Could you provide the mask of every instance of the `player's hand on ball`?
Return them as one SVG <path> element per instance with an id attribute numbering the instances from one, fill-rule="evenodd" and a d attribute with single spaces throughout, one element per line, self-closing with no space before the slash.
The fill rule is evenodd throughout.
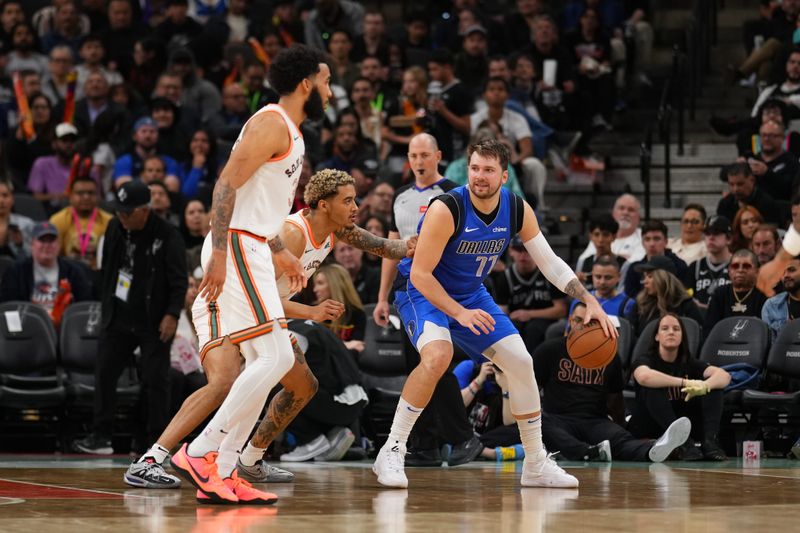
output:
<path id="1" fill-rule="evenodd" d="M 596 299 L 593 297 L 588 301 L 586 303 L 586 312 L 583 323 L 587 324 L 594 320 L 600 324 L 607 337 L 618 338 L 618 332 L 615 326 Z"/>
<path id="2" fill-rule="evenodd" d="M 481 309 L 463 309 L 455 317 L 459 324 L 469 329 L 476 335 L 480 335 L 481 333 L 488 334 L 494 330 L 495 319 L 488 313 Z"/>
<path id="3" fill-rule="evenodd" d="M 702 380 L 685 380 L 684 386 L 681 390 L 682 393 L 686 394 L 685 399 L 687 402 L 693 398 L 699 396 L 703 396 L 709 393 L 709 389 L 707 384 Z"/>
<path id="4" fill-rule="evenodd" d="M 330 320 L 334 320 L 340 316 L 341 316 L 345 309 L 344 304 L 335 300 L 328 299 L 313 307 L 313 320 L 317 322 L 324 322 Z"/>
<path id="5" fill-rule="evenodd" d="M 406 257 L 413 257 L 415 252 L 418 236 L 414 235 L 406 239 L 406 247 L 407 245 Z"/>
<path id="6" fill-rule="evenodd" d="M 387 326 L 389 322 L 388 319 L 390 312 L 388 301 L 378 301 L 375 306 L 373 313 L 373 320 L 378 326 L 385 327 Z"/>
<path id="7" fill-rule="evenodd" d="M 287 278 L 289 285 L 290 292 L 298 292 L 306 286 L 307 281 L 301 262 L 290 252 L 286 248 L 273 255 L 274 262 L 280 269 Z"/>
<path id="8" fill-rule="evenodd" d="M 204 270 L 204 275 L 198 290 L 199 294 L 208 302 L 217 300 L 222 291 L 226 276 L 226 252 L 218 250 L 214 250 Z"/>

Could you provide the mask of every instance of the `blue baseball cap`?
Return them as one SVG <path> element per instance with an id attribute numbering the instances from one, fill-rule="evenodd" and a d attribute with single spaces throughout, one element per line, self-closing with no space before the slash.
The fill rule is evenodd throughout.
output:
<path id="1" fill-rule="evenodd" d="M 150 126 L 154 128 L 158 129 L 157 123 L 149 116 L 145 116 L 138 119 L 135 123 L 133 127 L 133 131 L 136 132 L 142 127 L 146 126 Z"/>

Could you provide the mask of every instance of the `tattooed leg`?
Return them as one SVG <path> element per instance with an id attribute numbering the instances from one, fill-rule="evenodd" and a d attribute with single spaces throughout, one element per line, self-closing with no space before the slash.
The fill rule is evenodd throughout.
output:
<path id="1" fill-rule="evenodd" d="M 295 362 L 293 366 L 280 382 L 283 386 L 282 390 L 272 398 L 267 410 L 267 414 L 257 428 L 251 440 L 253 446 L 259 448 L 267 448 L 279 433 L 283 431 L 315 394 L 318 388 L 318 381 L 309 368 L 299 347 L 294 344 Z"/>

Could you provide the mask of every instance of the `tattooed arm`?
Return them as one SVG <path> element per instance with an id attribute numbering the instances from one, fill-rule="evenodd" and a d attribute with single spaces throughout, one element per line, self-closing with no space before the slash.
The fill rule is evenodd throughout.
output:
<path id="1" fill-rule="evenodd" d="M 599 322 L 607 336 L 616 337 L 618 334 L 614 324 L 609 318 L 595 297 L 587 291 L 575 274 L 563 260 L 555 254 L 540 231 L 533 209 L 525 202 L 522 228 L 519 232 L 519 236 L 528 252 L 536 263 L 539 269 L 550 282 L 570 297 L 579 300 L 586 305 L 585 323 L 595 320 Z"/>
<path id="2" fill-rule="evenodd" d="M 226 276 L 227 248 L 229 227 L 235 205 L 236 189 L 244 185 L 261 165 L 274 155 L 284 153 L 288 148 L 287 126 L 280 117 L 273 113 L 265 113 L 253 118 L 243 131 L 241 139 L 235 146 L 215 186 L 212 200 L 211 215 L 212 253 L 208 263 L 204 267 L 204 277 L 199 288 L 200 294 L 209 301 L 217 300 L 222 291 Z"/>
<path id="3" fill-rule="evenodd" d="M 414 240 L 386 239 L 374 235 L 361 227 L 355 225 L 349 228 L 344 228 L 334 233 L 338 239 L 349 244 L 354 247 L 381 257 L 389 259 L 400 259 L 412 255 L 416 241 Z"/>

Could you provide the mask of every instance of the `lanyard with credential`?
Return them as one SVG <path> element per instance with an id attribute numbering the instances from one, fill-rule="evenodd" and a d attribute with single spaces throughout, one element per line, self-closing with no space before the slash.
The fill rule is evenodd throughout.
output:
<path id="1" fill-rule="evenodd" d="M 75 225 L 80 249 L 80 257 L 84 259 L 91 237 L 91 233 L 97 214 L 97 208 L 94 208 L 92 213 L 87 223 L 86 232 L 81 232 L 80 221 L 74 209 L 72 211 L 73 220 Z"/>

